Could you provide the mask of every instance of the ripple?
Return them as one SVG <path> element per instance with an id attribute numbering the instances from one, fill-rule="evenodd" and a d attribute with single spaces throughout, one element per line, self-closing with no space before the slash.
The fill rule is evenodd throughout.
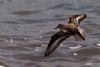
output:
<path id="1" fill-rule="evenodd" d="M 27 10 L 24 10 L 20 11 L 15 11 L 10 13 L 12 14 L 24 16 L 25 15 L 29 15 L 41 13 L 43 10 L 39 10 L 31 11 Z"/>
<path id="2" fill-rule="evenodd" d="M 31 19 L 19 19 L 19 21 L 20 21 L 25 24 L 25 23 L 29 24 L 30 23 L 42 23 L 43 22 L 44 23 L 54 21 L 61 21 L 66 19 L 64 18 L 49 18 L 45 19 L 33 19 L 35 20 Z"/>
<path id="3" fill-rule="evenodd" d="M 47 8 L 50 9 L 54 9 L 63 8 L 67 7 L 67 8 L 75 6 L 73 4 L 65 3 L 61 3 L 63 4 L 59 4 L 52 7 Z"/>
<path id="4" fill-rule="evenodd" d="M 100 49 L 99 48 L 95 48 L 91 47 L 92 48 L 85 48 L 75 52 L 79 54 L 77 55 L 80 55 L 84 57 L 87 56 L 91 56 L 91 57 L 96 55 L 100 55 Z"/>
<path id="5" fill-rule="evenodd" d="M 20 22 L 16 21 L 3 21 L 3 23 L 10 24 L 20 24 Z"/>

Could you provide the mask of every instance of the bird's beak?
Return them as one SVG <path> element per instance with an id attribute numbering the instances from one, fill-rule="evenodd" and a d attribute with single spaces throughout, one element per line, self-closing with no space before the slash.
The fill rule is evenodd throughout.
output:
<path id="1" fill-rule="evenodd" d="M 59 28 L 57 27 L 53 28 L 55 29 Z"/>

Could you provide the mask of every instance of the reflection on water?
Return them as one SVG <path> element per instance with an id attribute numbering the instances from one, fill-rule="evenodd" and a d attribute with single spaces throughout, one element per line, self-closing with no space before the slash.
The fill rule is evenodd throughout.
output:
<path id="1" fill-rule="evenodd" d="M 1 0 L 0 3 L 0 67 L 67 67 L 65 66 L 70 67 L 100 67 L 100 23 L 100 19 L 99 21 L 100 15 L 100 8 L 99 10 L 100 5 L 100 1 L 98 0 L 91 1 L 91 0 L 47 0 L 5 0 Z M 75 14 L 82 14 L 85 13 L 88 15 L 86 19 L 81 23 L 82 29 L 83 27 L 86 31 L 86 41 L 82 42 L 77 42 L 72 38 L 70 38 L 65 41 L 61 45 L 58 49 L 49 56 L 45 58 L 44 56 L 43 58 L 44 52 L 50 39 L 50 37 L 58 30 L 54 30 L 55 27 L 60 23 L 65 23 L 68 21 L 68 17 Z"/>

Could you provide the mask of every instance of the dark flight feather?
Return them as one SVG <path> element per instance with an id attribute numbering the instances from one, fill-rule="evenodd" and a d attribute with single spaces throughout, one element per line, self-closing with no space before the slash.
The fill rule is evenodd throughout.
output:
<path id="1" fill-rule="evenodd" d="M 61 35 L 58 33 L 57 33 L 53 35 L 48 45 L 44 56 L 45 56 L 45 57 L 50 55 L 62 42 L 71 35 L 69 33 L 65 33 L 62 35 Z"/>

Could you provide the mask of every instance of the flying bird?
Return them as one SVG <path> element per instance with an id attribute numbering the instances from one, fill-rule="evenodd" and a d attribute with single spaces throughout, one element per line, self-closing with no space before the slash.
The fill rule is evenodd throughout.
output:
<path id="1" fill-rule="evenodd" d="M 83 29 L 80 28 L 80 22 L 84 19 L 85 19 L 87 15 L 85 14 L 82 14 L 78 15 L 74 15 L 70 17 L 69 16 L 69 20 L 67 24 L 58 24 L 56 28 L 55 29 L 59 28 L 60 30 L 52 36 L 50 40 L 44 55 L 46 57 L 50 55 L 62 42 L 66 39 L 71 36 L 75 36 L 75 38 L 80 38 L 81 40 L 85 40 L 83 33 Z"/>

